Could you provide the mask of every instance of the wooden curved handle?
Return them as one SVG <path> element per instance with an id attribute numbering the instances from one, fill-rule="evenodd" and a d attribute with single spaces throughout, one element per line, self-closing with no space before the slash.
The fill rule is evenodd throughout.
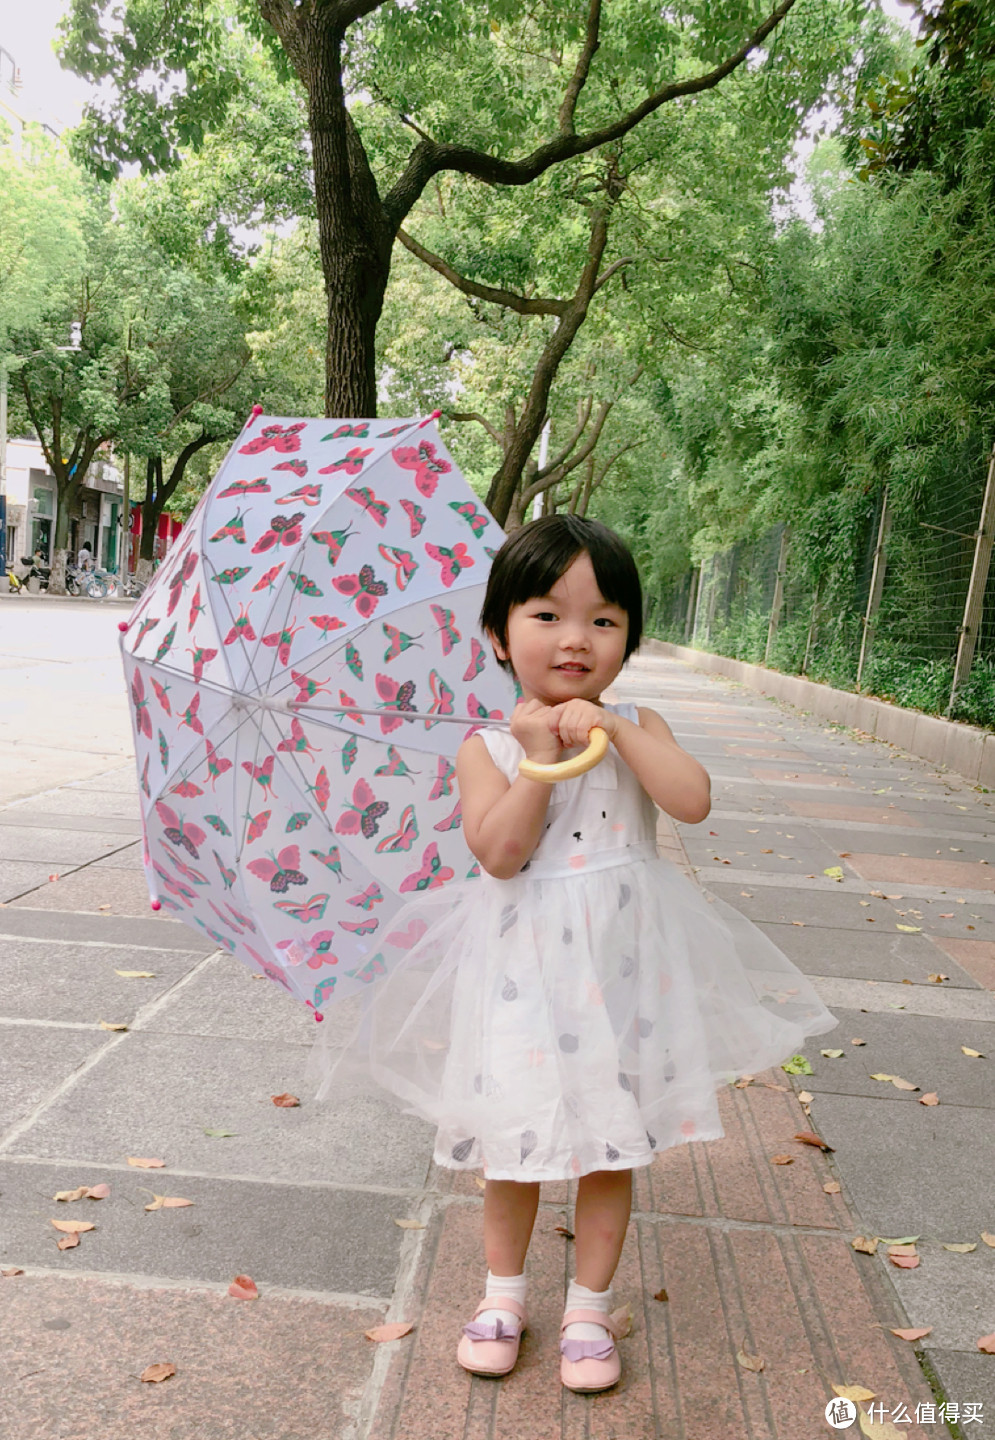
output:
<path id="1" fill-rule="evenodd" d="M 599 725 L 590 730 L 588 747 L 576 756 L 560 762 L 544 764 L 525 759 L 519 763 L 519 773 L 531 779 L 550 784 L 579 776 L 601 761 L 607 751 L 609 742 L 607 732 Z"/>

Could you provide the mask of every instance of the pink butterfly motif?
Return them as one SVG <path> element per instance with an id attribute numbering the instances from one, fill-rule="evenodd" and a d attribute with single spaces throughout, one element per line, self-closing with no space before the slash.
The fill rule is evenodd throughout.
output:
<path id="1" fill-rule="evenodd" d="M 319 770 L 314 785 L 308 787 L 309 791 L 314 793 L 316 802 L 323 814 L 326 810 L 330 796 L 330 784 L 327 769 L 323 765 Z"/>
<path id="2" fill-rule="evenodd" d="M 365 724 L 365 718 L 353 710 L 347 708 L 337 712 L 340 718 L 347 718 L 361 725 Z M 353 698 L 348 696 L 344 690 L 340 689 L 339 694 L 340 703 L 347 707 L 355 706 L 357 702 Z"/>
<path id="3" fill-rule="evenodd" d="M 249 813 L 244 817 L 250 821 L 248 829 L 248 840 L 252 842 L 261 837 L 268 825 L 272 812 L 266 809 L 253 817 Z"/>
<path id="4" fill-rule="evenodd" d="M 257 927 L 250 918 L 242 914 L 233 906 L 227 901 L 225 901 L 226 909 L 246 928 L 255 934 Z"/>
<path id="5" fill-rule="evenodd" d="M 262 637 L 262 644 L 272 648 L 276 648 L 279 663 L 284 666 L 288 665 L 294 636 L 305 627 L 294 627 L 293 619 L 280 631 L 276 631 Z"/>
<path id="6" fill-rule="evenodd" d="M 167 715 L 171 715 L 171 707 L 168 698 L 168 686 L 164 686 L 157 681 L 154 677 L 150 677 L 150 682 L 157 699 L 160 705 Z"/>
<path id="7" fill-rule="evenodd" d="M 372 882 L 363 892 L 347 898 L 347 903 L 370 911 L 374 905 L 382 903 L 384 898 L 378 882 Z"/>
<path id="8" fill-rule="evenodd" d="M 175 794 L 183 798 L 194 798 L 203 794 L 203 789 L 189 779 L 185 778 L 171 788 L 170 793 Z"/>
<path id="9" fill-rule="evenodd" d="M 194 901 L 196 897 L 194 892 L 186 885 L 178 880 L 162 867 L 158 861 L 153 861 L 153 868 L 168 891 L 177 896 L 189 907 Z"/>
<path id="10" fill-rule="evenodd" d="M 275 907 L 301 923 L 310 923 L 323 918 L 329 898 L 329 894 L 315 894 L 302 904 L 290 901 L 278 901 L 274 902 Z"/>
<path id="11" fill-rule="evenodd" d="M 202 695 L 198 692 L 180 718 L 180 726 L 187 726 L 200 735 L 204 734 L 203 725 L 199 718 L 198 713 Z"/>
<path id="12" fill-rule="evenodd" d="M 452 868 L 442 865 L 439 857 L 437 844 L 433 842 L 428 845 L 423 853 L 423 861 L 420 869 L 405 877 L 402 881 L 399 888 L 402 893 L 439 888 L 448 880 L 453 879 L 454 873 Z"/>
<path id="13" fill-rule="evenodd" d="M 223 641 L 223 645 L 227 647 L 240 638 L 249 641 L 256 641 L 257 637 L 249 617 L 249 606 L 239 603 L 239 614 Z"/>
<path id="14" fill-rule="evenodd" d="M 307 883 L 307 875 L 300 871 L 300 857 L 299 846 L 289 845 L 270 858 L 253 860 L 246 867 L 250 873 L 267 882 L 271 892 L 285 894 L 291 885 L 303 885 Z"/>
<path id="15" fill-rule="evenodd" d="M 301 724 L 297 718 L 293 718 L 291 722 L 291 736 L 279 742 L 277 747 L 278 751 L 310 755 L 315 754 L 314 748 L 308 740 Z"/>
<path id="16" fill-rule="evenodd" d="M 396 547 L 380 544 L 378 548 L 380 555 L 395 568 L 395 582 L 399 590 L 404 591 L 407 587 L 418 566 L 411 553 Z"/>
<path id="17" fill-rule="evenodd" d="M 411 949 L 418 943 L 428 928 L 427 923 L 423 920 L 416 919 L 411 921 L 404 931 L 392 932 L 386 936 L 386 942 L 400 949 Z"/>
<path id="18" fill-rule="evenodd" d="M 407 648 L 424 648 L 418 643 L 422 631 L 417 635 L 407 635 L 398 628 L 386 622 L 382 622 L 383 633 L 390 642 L 388 649 L 384 654 L 384 662 L 389 663 Z"/>
<path id="19" fill-rule="evenodd" d="M 454 692 L 439 673 L 433 669 L 430 673 L 429 680 L 430 688 L 433 695 L 433 702 L 429 710 L 430 714 L 448 715 L 453 713 Z M 425 721 L 426 728 L 430 728 L 437 722 L 433 721 Z"/>
<path id="20" fill-rule="evenodd" d="M 252 762 L 242 761 L 242 769 L 250 775 L 252 779 L 260 784 L 262 788 L 275 798 L 275 793 L 272 789 L 273 775 L 275 760 L 275 754 L 269 754 L 261 765 L 256 765 Z"/>
<path id="21" fill-rule="evenodd" d="M 170 851 L 166 853 L 166 857 L 185 878 L 193 884 L 204 885 L 208 883 L 207 877 L 201 872 L 188 865 L 176 855 Z"/>
<path id="22" fill-rule="evenodd" d="M 393 458 L 399 467 L 414 471 L 414 484 L 421 494 L 427 497 L 433 496 L 437 487 L 439 475 L 451 472 L 451 463 L 436 456 L 436 446 L 431 442 L 422 439 L 416 446 L 399 446 L 392 451 Z"/>
<path id="23" fill-rule="evenodd" d="M 378 842 L 375 848 L 377 853 L 393 853 L 410 850 L 419 835 L 419 831 L 413 806 L 409 805 L 403 810 L 400 820 L 400 827 L 395 833 L 386 836 Z"/>
<path id="24" fill-rule="evenodd" d="M 443 655 L 449 655 L 454 647 L 462 638 L 461 633 L 454 627 L 454 613 L 445 608 L 432 603 L 430 609 L 439 629 Z"/>
<path id="25" fill-rule="evenodd" d="M 225 926 L 232 930 L 236 934 L 240 935 L 243 933 L 240 927 L 230 918 L 220 910 L 213 900 L 209 899 L 208 902 L 211 908 Z"/>
<path id="26" fill-rule="evenodd" d="M 456 806 L 449 816 L 436 823 L 433 827 L 436 831 L 445 832 L 460 828 L 462 823 L 461 810 L 461 801 L 457 801 Z"/>
<path id="27" fill-rule="evenodd" d="M 145 694 L 143 678 L 140 671 L 136 670 L 132 679 L 131 692 L 135 713 L 136 726 L 140 734 L 144 734 L 147 738 L 152 739 L 152 724 L 148 709 L 149 701 Z"/>
<path id="28" fill-rule="evenodd" d="M 205 738 L 205 743 L 208 767 L 208 771 L 211 778 L 212 790 L 216 788 L 216 780 L 232 768 L 232 761 L 219 756 L 209 739 Z"/>
<path id="29" fill-rule="evenodd" d="M 481 671 L 485 663 L 485 652 L 481 644 L 475 637 L 471 637 L 471 660 L 462 677 L 464 683 L 473 680 Z"/>
<path id="30" fill-rule="evenodd" d="M 413 702 L 416 686 L 412 679 L 399 683 L 386 675 L 378 673 L 375 678 L 376 690 L 385 707 L 400 711 L 414 711 Z M 395 730 L 404 722 L 399 718 L 380 717 L 381 733 L 388 734 Z"/>
<path id="31" fill-rule="evenodd" d="M 441 755 L 438 759 L 437 775 L 429 795 L 429 800 L 433 801 L 442 797 L 451 795 L 456 772 L 455 766 Z"/>
<path id="32" fill-rule="evenodd" d="M 371 489 L 365 486 L 346 488 L 345 495 L 359 505 L 369 516 L 378 527 L 383 528 L 386 523 L 386 519 L 390 507 L 388 502 L 379 500 Z M 324 470 L 318 473 L 326 473 Z"/>
<path id="33" fill-rule="evenodd" d="M 355 922 L 340 921 L 340 928 L 349 932 L 360 935 L 366 935 L 371 933 L 377 929 L 379 922 L 376 918 L 370 918 Z"/>
<path id="34" fill-rule="evenodd" d="M 426 523 L 426 517 L 420 506 L 408 499 L 401 499 L 400 504 L 409 518 L 411 539 L 417 537 Z"/>
<path id="35" fill-rule="evenodd" d="M 453 546 L 451 550 L 426 542 L 426 553 L 441 566 L 441 579 L 444 586 L 449 589 L 461 572 L 474 566 L 475 562 L 468 552 L 465 544 L 461 542 Z"/>
<path id="36" fill-rule="evenodd" d="M 379 832 L 379 819 L 389 811 L 389 803 L 377 800 L 371 787 L 365 779 L 360 778 L 354 786 L 352 802 L 340 816 L 335 825 L 336 833 L 350 835 L 361 833 L 367 840 Z"/>
<path id="37" fill-rule="evenodd" d="M 498 721 L 504 719 L 503 712 L 498 710 L 488 711 L 471 691 L 467 698 L 467 712 L 478 719 Z"/>
<path id="38" fill-rule="evenodd" d="M 250 946 L 246 944 L 245 949 L 259 967 L 260 971 L 268 977 L 284 987 L 289 992 L 291 988 L 285 976 L 278 966 L 264 959 Z"/>
<path id="39" fill-rule="evenodd" d="M 374 612 L 380 599 L 388 593 L 388 585 L 377 579 L 371 565 L 363 565 L 358 574 L 349 574 L 334 577 L 332 582 L 334 587 L 338 592 L 354 602 L 357 613 L 367 620 Z"/>
<path id="40" fill-rule="evenodd" d="M 160 800 L 155 807 L 157 815 L 164 827 L 164 837 L 174 845 L 183 847 L 195 860 L 199 858 L 198 847 L 206 841 L 206 833 L 198 827 L 188 822 L 186 823 L 168 806 Z"/>

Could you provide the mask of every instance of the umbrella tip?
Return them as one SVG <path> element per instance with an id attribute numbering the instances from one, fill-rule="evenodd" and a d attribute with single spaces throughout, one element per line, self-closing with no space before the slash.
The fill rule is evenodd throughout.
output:
<path id="1" fill-rule="evenodd" d="M 253 424 L 257 417 L 263 413 L 263 405 L 256 403 L 251 409 L 249 418 L 246 424 L 246 429 Z"/>
<path id="2" fill-rule="evenodd" d="M 322 1022 L 325 1018 L 323 1014 L 319 1011 L 315 1011 L 315 1018 L 316 1022 Z"/>
<path id="3" fill-rule="evenodd" d="M 441 409 L 436 409 L 419 424 L 418 428 L 423 428 L 424 426 L 441 417 L 442 413 Z"/>
<path id="4" fill-rule="evenodd" d="M 118 627 L 119 631 L 123 633 L 127 631 L 128 627 L 128 622 L 123 621 L 118 623 Z"/>
<path id="5" fill-rule="evenodd" d="M 161 901 L 160 902 L 158 899 L 150 901 L 150 908 L 154 911 L 159 911 L 161 908 Z"/>

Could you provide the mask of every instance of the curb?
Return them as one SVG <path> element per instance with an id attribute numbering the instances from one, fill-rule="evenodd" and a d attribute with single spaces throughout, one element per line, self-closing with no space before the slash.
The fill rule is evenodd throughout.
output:
<path id="1" fill-rule="evenodd" d="M 910 754 L 956 772 L 973 784 L 995 791 L 995 733 L 955 721 L 951 721 L 875 699 L 716 654 L 654 639 L 645 639 L 643 649 L 670 657 L 706 672 L 721 674 L 757 691 L 836 724 L 843 725 L 893 745 Z"/>

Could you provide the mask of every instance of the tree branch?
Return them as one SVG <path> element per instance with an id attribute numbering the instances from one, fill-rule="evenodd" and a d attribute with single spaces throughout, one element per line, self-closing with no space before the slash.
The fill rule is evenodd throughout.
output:
<path id="1" fill-rule="evenodd" d="M 713 88 L 742 64 L 788 14 L 796 0 L 782 1 L 734 54 L 705 74 L 665 85 L 615 122 L 581 137 L 569 131 L 562 131 L 521 160 L 510 161 L 462 146 L 423 141 L 415 147 L 403 172 L 384 200 L 384 209 L 393 228 L 397 229 L 430 179 L 441 170 L 452 170 L 471 175 L 490 184 L 523 185 L 530 183 L 552 166 L 622 137 L 662 105 L 684 96 L 698 94 Z"/>
<path id="2" fill-rule="evenodd" d="M 620 259 L 612 263 L 604 273 L 600 276 L 595 285 L 594 290 L 596 294 L 610 279 L 615 273 L 629 264 L 634 262 L 639 257 L 629 256 Z"/>
<path id="3" fill-rule="evenodd" d="M 587 79 L 591 64 L 599 45 L 599 32 L 601 13 L 601 0 L 590 0 L 585 41 L 559 111 L 558 119 L 559 129 L 562 134 L 574 135 L 574 119 L 577 100 Z"/>
<path id="4" fill-rule="evenodd" d="M 582 401 L 578 402 L 578 422 L 569 438 L 558 456 L 541 471 L 536 470 L 533 480 L 541 479 L 564 464 L 569 457 L 576 445 L 588 422 L 593 402 L 593 395 L 588 395 Z"/>
<path id="5" fill-rule="evenodd" d="M 446 411 L 447 418 L 457 422 L 479 422 L 502 451 L 504 447 L 502 438 L 497 429 L 482 415 L 476 412 L 462 412 Z"/>
<path id="6" fill-rule="evenodd" d="M 569 302 L 563 300 L 547 299 L 528 299 L 510 291 L 482 285 L 465 278 L 440 257 L 424 248 L 400 227 L 397 232 L 397 238 L 409 251 L 442 276 L 463 293 L 487 301 L 498 304 L 522 314 L 533 314 L 562 316 Z"/>

